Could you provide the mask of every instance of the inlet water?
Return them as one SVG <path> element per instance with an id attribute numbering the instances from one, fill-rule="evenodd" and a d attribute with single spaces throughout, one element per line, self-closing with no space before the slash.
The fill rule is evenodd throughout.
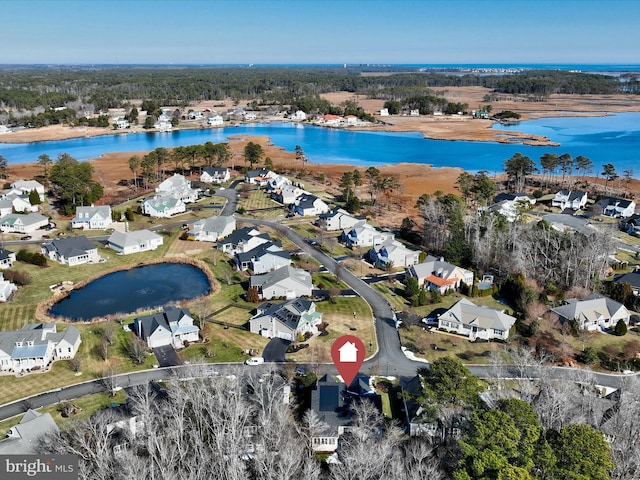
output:
<path id="1" fill-rule="evenodd" d="M 52 306 L 49 313 L 53 316 L 60 316 L 75 321 L 85 321 L 110 315 L 132 313 L 139 309 L 154 308 L 178 301 L 196 298 L 210 292 L 208 277 L 199 269 L 189 264 L 163 263 L 138 267 L 128 270 L 111 273 L 97 279 L 80 289 L 72 291 L 69 296 Z"/>

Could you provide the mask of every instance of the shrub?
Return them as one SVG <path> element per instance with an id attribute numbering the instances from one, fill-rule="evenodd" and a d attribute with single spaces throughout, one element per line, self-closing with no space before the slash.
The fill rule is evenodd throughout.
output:
<path id="1" fill-rule="evenodd" d="M 125 218 L 129 221 L 133 221 L 134 219 L 134 213 L 131 207 L 129 207 L 125 212 Z"/>
<path id="2" fill-rule="evenodd" d="M 627 326 L 623 319 L 620 319 L 616 325 L 614 331 L 617 336 L 622 336 L 626 335 L 627 331 L 628 331 Z"/>
<path id="3" fill-rule="evenodd" d="M 584 351 L 579 355 L 578 360 L 585 364 L 592 364 L 598 361 L 598 355 L 596 349 L 593 347 L 586 347 Z"/>
<path id="4" fill-rule="evenodd" d="M 25 271 L 9 270 L 3 271 L 5 280 L 14 283 L 19 286 L 24 286 L 30 284 L 32 280 L 30 273 Z"/>

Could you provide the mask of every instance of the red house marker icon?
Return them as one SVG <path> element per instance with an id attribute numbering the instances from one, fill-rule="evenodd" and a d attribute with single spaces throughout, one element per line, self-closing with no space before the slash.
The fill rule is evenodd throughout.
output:
<path id="1" fill-rule="evenodd" d="M 332 359 L 337 369 L 347 386 L 349 386 L 357 375 L 365 357 L 365 347 L 362 341 L 354 336 L 349 335 L 340 337 L 334 341 L 331 350 Z"/>

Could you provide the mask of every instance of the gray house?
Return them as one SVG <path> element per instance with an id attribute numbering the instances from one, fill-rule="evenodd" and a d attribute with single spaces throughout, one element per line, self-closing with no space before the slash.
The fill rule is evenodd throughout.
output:
<path id="1" fill-rule="evenodd" d="M 236 263 L 239 269 L 244 271 L 250 269 L 256 274 L 266 273 L 291 264 L 291 258 L 289 252 L 283 249 L 278 245 L 272 242 L 268 242 L 259 245 L 248 252 L 236 254 Z"/>
<path id="2" fill-rule="evenodd" d="M 161 346 L 172 345 L 177 348 L 183 347 L 185 341 L 194 342 L 199 341 L 199 328 L 195 325 L 188 309 L 179 309 L 173 306 L 164 307 L 164 311 L 151 315 L 144 316 L 134 319 L 134 330 L 139 337 L 146 342 L 149 348 L 153 348 Z"/>
<path id="3" fill-rule="evenodd" d="M 315 303 L 307 299 L 301 298 L 297 298 L 278 304 L 270 302 L 266 302 L 258 306 L 256 315 L 249 320 L 249 325 L 251 333 L 256 333 L 268 338 L 281 338 L 287 340 L 292 340 L 298 336 L 308 332 L 314 334 L 318 333 L 317 326 L 322 322 L 322 313 L 316 311 L 316 307 Z"/>
<path id="4" fill-rule="evenodd" d="M 250 280 L 250 287 L 257 287 L 261 300 L 267 300 L 283 297 L 289 299 L 305 296 L 310 296 L 313 288 L 311 276 L 307 271 L 289 266 L 284 266 L 266 274 L 258 275 L 253 275 Z"/>
<path id="5" fill-rule="evenodd" d="M 18 455 L 33 454 L 40 453 L 36 449 L 40 436 L 60 431 L 49 413 L 43 414 L 29 408 L 18 423 L 9 429 L 7 433 L 6 438 L 0 441 L 0 455 Z"/>
<path id="6" fill-rule="evenodd" d="M 188 233 L 190 237 L 197 241 L 204 241 L 215 242 L 232 234 L 236 227 L 236 218 L 232 216 L 215 216 L 205 219 L 200 219 L 193 223 L 191 228 Z"/>
<path id="7" fill-rule="evenodd" d="M 96 262 L 100 259 L 96 245 L 84 236 L 78 236 L 58 239 L 42 244 L 41 250 L 44 255 L 51 259 L 70 266 L 87 263 Z"/>
<path id="8" fill-rule="evenodd" d="M 561 321 L 566 321 L 575 319 L 579 322 L 580 328 L 588 330 L 595 330 L 609 328 L 614 328 L 618 321 L 622 319 L 628 325 L 630 318 L 630 313 L 625 306 L 607 297 L 597 294 L 593 294 L 581 300 L 573 299 L 568 299 L 564 305 L 551 309 L 555 313 L 558 315 Z"/>

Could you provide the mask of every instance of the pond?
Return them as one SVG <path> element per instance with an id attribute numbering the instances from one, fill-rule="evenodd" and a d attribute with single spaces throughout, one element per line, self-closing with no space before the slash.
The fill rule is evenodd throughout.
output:
<path id="1" fill-rule="evenodd" d="M 168 263 L 148 265 L 108 274 L 93 281 L 81 289 L 72 291 L 69 296 L 52 306 L 48 314 L 54 316 L 60 316 L 73 321 L 85 321 L 109 315 L 131 313 L 141 309 L 154 308 L 178 301 L 196 298 L 210 292 L 210 285 L 206 274 L 198 268 L 188 264 Z"/>

